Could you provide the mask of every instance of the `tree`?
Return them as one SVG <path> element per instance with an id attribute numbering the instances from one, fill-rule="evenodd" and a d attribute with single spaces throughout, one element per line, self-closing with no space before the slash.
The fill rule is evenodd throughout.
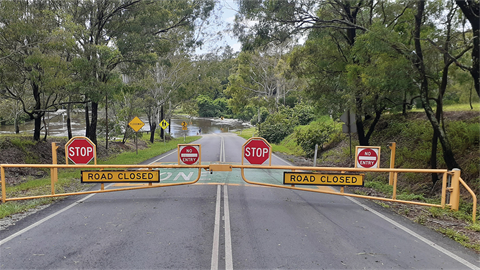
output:
<path id="1" fill-rule="evenodd" d="M 421 40 L 421 29 L 423 24 L 425 7 L 425 1 L 419 0 L 416 3 L 415 26 L 413 34 L 415 49 L 415 55 L 412 59 L 415 67 L 419 74 L 420 94 L 423 107 L 428 119 L 432 126 L 434 132 L 440 141 L 442 146 L 444 159 L 448 169 L 459 168 L 459 166 L 456 161 L 453 154 L 452 148 L 445 132 L 441 127 L 439 122 L 434 113 L 430 105 L 429 94 L 429 88 L 427 74 L 424 59 Z"/>
<path id="2" fill-rule="evenodd" d="M 60 100 L 65 96 L 65 87 L 70 80 L 69 64 L 67 60 L 69 47 L 74 43 L 69 34 L 61 25 L 62 22 L 68 22 L 68 17 L 65 13 L 56 10 L 55 5 L 49 1 L 23 1 L 0 1 L 0 46 L 1 50 L 0 61 L 1 70 L 0 75 L 0 94 L 20 102 L 24 111 L 34 122 L 34 140 L 40 140 L 40 134 L 45 113 L 51 110 L 56 110 Z M 47 135 L 46 131 L 45 140 Z"/>
<path id="3" fill-rule="evenodd" d="M 480 1 L 476 0 L 456 0 L 456 2 L 471 25 L 473 34 L 473 39 L 472 62 L 472 67 L 466 69 L 470 70 L 469 71 L 474 81 L 474 85 L 478 96 L 480 97 Z"/>
<path id="4" fill-rule="evenodd" d="M 154 64 L 159 56 L 174 49 L 182 41 L 188 45 L 195 45 L 192 36 L 196 19 L 205 19 L 213 8 L 214 2 L 210 0 L 189 0 L 164 1 L 130 0 L 110 0 L 88 1 L 72 0 L 64 4 L 72 16 L 78 30 L 74 33 L 78 46 L 77 55 L 83 60 L 85 69 L 79 70 L 80 79 L 83 83 L 81 88 L 87 100 L 91 100 L 91 119 L 89 119 L 89 107 L 85 109 L 87 124 L 86 134 L 96 144 L 96 133 L 99 104 L 109 89 L 105 86 L 111 78 L 115 76 L 115 69 L 122 63 L 126 65 L 134 65 L 147 63 Z"/>

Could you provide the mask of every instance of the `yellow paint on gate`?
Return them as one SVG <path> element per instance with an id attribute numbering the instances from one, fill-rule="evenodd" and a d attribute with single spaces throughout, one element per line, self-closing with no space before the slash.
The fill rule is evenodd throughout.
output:
<path id="1" fill-rule="evenodd" d="M 284 172 L 284 184 L 303 185 L 311 185 L 342 186 L 355 186 L 360 187 L 364 186 L 364 174 L 323 174 L 317 173 L 295 172 Z"/>
<path id="2" fill-rule="evenodd" d="M 127 182 L 160 182 L 160 174 L 159 170 L 143 170 L 139 171 L 81 171 L 81 183 L 103 183 L 110 182 L 108 183 Z"/>

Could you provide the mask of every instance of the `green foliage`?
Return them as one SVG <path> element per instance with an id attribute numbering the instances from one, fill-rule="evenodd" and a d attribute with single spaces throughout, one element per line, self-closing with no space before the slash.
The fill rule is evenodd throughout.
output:
<path id="1" fill-rule="evenodd" d="M 327 117 L 322 117 L 322 118 L 313 122 L 309 125 L 305 126 L 300 126 L 295 129 L 296 142 L 305 152 L 308 157 L 313 157 L 316 143 L 318 144 L 320 149 L 322 149 L 324 144 L 328 143 L 340 130 L 334 126 L 334 121 Z"/>
<path id="2" fill-rule="evenodd" d="M 200 95 L 196 100 L 198 109 L 198 113 L 200 117 L 213 117 L 217 116 L 217 108 L 214 103 L 212 99 L 209 97 L 204 95 Z"/>
<path id="3" fill-rule="evenodd" d="M 295 126 L 298 125 L 298 119 L 293 114 L 293 109 L 286 107 L 282 106 L 278 112 L 268 115 L 265 121 L 260 126 L 259 136 L 265 138 L 269 142 L 273 143 L 277 143 L 281 142 L 284 138 L 293 132 Z"/>
<path id="4" fill-rule="evenodd" d="M 204 95 L 200 95 L 196 100 L 196 104 L 198 109 L 198 115 L 201 117 L 231 117 L 231 112 L 228 106 L 228 102 L 227 102 L 226 98 L 221 98 L 213 100 L 208 96 Z"/>

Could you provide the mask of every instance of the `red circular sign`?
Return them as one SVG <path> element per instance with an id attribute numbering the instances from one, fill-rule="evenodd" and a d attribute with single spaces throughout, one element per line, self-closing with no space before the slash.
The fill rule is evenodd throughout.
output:
<path id="1" fill-rule="evenodd" d="M 363 168 L 379 167 L 377 165 L 378 161 L 378 157 L 377 153 L 373 150 L 368 148 L 366 149 L 361 150 L 357 157 L 357 161 L 358 167 Z"/>
<path id="2" fill-rule="evenodd" d="M 184 146 L 180 151 L 180 161 L 185 164 L 188 165 L 196 164 L 199 158 L 199 153 L 197 148 L 193 146 Z"/>
<path id="3" fill-rule="evenodd" d="M 265 141 L 258 139 L 254 139 L 250 141 L 244 146 L 244 158 L 252 164 L 261 164 L 265 162 L 270 156 L 270 152 L 271 150 L 269 146 Z"/>
<path id="4" fill-rule="evenodd" d="M 84 138 L 77 138 L 79 139 L 75 139 L 68 145 L 67 146 L 67 155 L 70 160 L 76 164 L 88 164 L 95 156 L 95 145 L 88 140 Z"/>

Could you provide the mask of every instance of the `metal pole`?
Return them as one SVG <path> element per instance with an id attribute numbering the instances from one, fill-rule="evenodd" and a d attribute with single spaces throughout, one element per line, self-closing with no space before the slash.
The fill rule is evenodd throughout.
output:
<path id="1" fill-rule="evenodd" d="M 396 144 L 395 142 L 391 142 L 389 146 L 389 147 L 391 150 L 390 168 L 394 168 L 395 158 Z M 390 172 L 389 175 L 389 185 L 392 185 L 393 183 L 393 172 Z"/>
<path id="2" fill-rule="evenodd" d="M 318 148 L 318 144 L 316 144 L 315 147 L 314 158 L 313 167 L 316 167 L 317 154 Z"/>
<path id="3" fill-rule="evenodd" d="M 137 137 L 138 133 L 139 132 L 135 132 L 136 135 L 135 138 L 136 154 L 138 155 L 138 135 Z"/>

